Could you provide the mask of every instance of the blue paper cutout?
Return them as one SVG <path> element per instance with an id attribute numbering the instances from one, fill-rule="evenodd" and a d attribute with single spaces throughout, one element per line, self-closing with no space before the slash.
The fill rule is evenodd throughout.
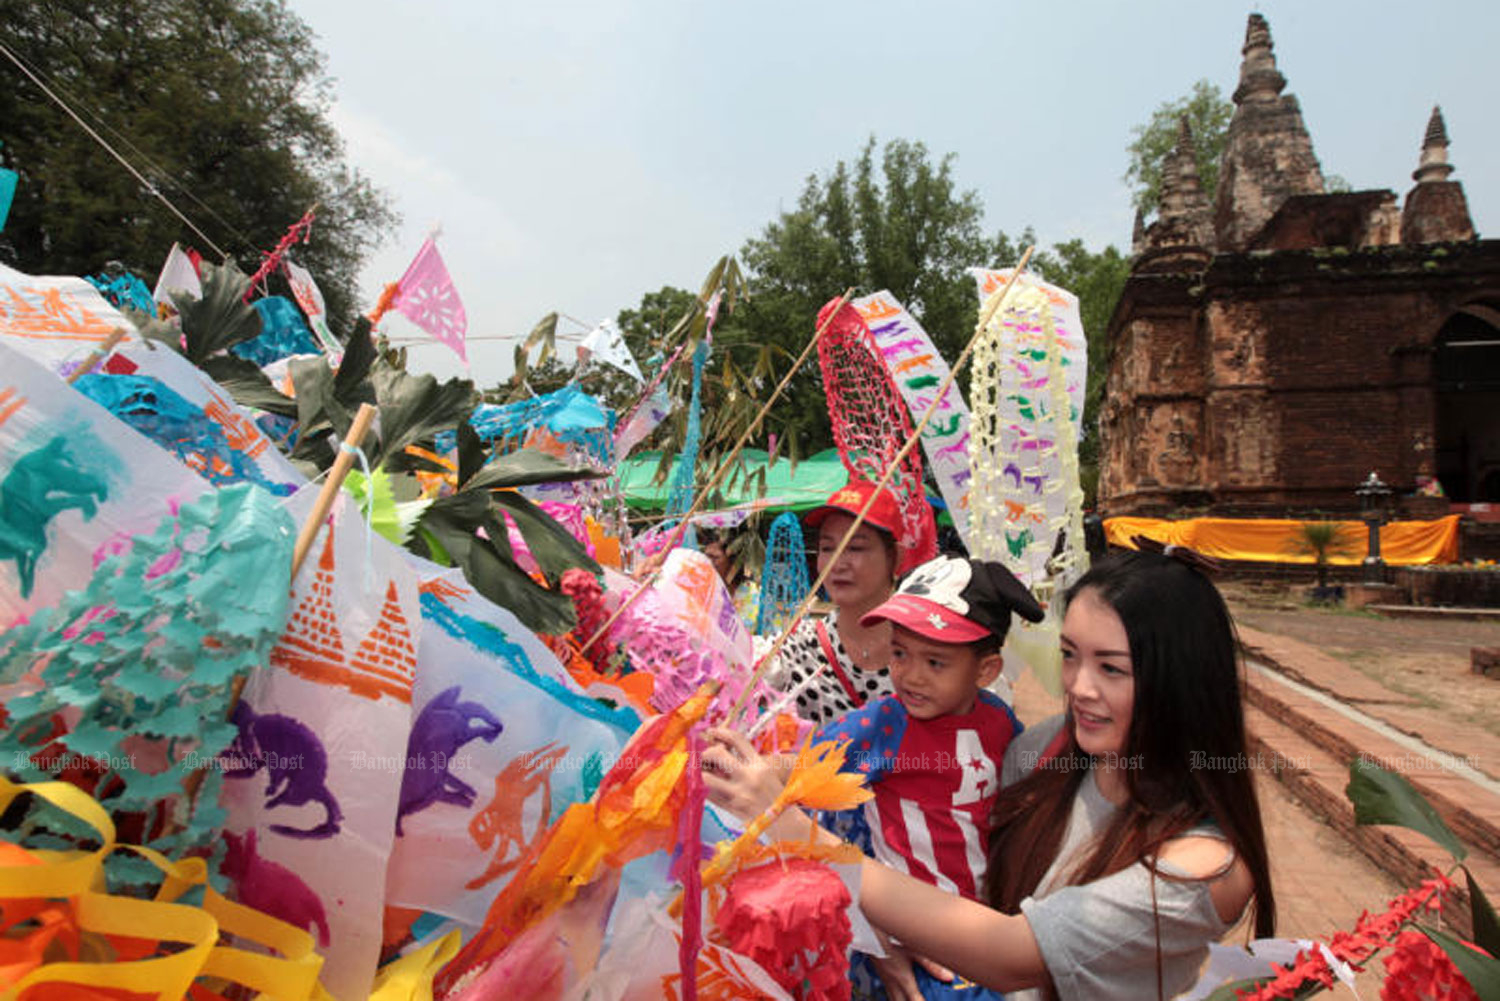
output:
<path id="1" fill-rule="evenodd" d="M 16 460 L 0 485 L 0 560 L 14 560 L 17 564 L 21 596 L 30 597 L 34 584 L 36 567 L 47 547 L 47 525 L 66 510 L 80 510 L 85 521 L 93 518 L 99 503 L 108 498 L 108 484 L 104 479 L 86 470 L 73 456 L 68 438 L 57 435 L 47 443 Z"/>
<path id="2" fill-rule="evenodd" d="M 502 405 L 480 404 L 471 414 L 469 422 L 481 440 L 496 446 L 497 455 L 519 447 L 528 433 L 542 426 L 562 441 L 581 448 L 591 460 L 605 467 L 613 462 L 613 434 L 617 415 L 593 397 L 572 385 L 567 385 L 557 391 L 514 403 Z M 456 433 L 439 432 L 435 439 L 439 451 L 446 452 L 456 448 Z"/>
<path id="3" fill-rule="evenodd" d="M 501 721 L 479 702 L 459 702 L 460 686 L 455 685 L 439 693 L 424 706 L 413 723 L 408 742 L 399 796 L 396 833 L 402 835 L 402 818 L 441 802 L 465 808 L 473 806 L 477 791 L 449 771 L 460 747 L 478 738 L 492 744 L 504 729 Z"/>
<path id="4" fill-rule="evenodd" d="M 173 453 L 178 459 L 205 479 L 218 486 L 242 482 L 255 483 L 280 497 L 296 492 L 296 484 L 271 482 L 247 455 L 231 445 L 223 428 L 204 412 L 161 381 L 150 376 L 92 373 L 78 378 L 75 387 L 135 430 Z"/>
<path id="5" fill-rule="evenodd" d="M 317 839 L 332 837 L 341 831 L 342 810 L 326 783 L 328 767 L 326 749 L 313 730 L 291 716 L 273 713 L 259 714 L 242 700 L 236 705 L 232 719 L 239 731 L 224 758 L 224 776 L 233 779 L 252 777 L 264 768 L 268 778 L 264 807 L 269 810 L 281 806 L 298 807 L 314 804 L 323 807 L 324 821 L 310 829 L 297 828 L 282 824 L 271 824 L 270 830 L 292 838 Z"/>
<path id="6" fill-rule="evenodd" d="M 208 767 L 191 813 L 181 795 L 186 778 L 225 749 L 236 734 L 227 720 L 232 680 L 264 661 L 286 623 L 294 524 L 267 492 L 240 484 L 190 500 L 149 535 L 137 536 L 127 551 L 104 558 L 85 589 L 69 592 L 56 606 L 38 611 L 29 622 L 0 635 L 0 684 L 13 685 L 28 675 L 41 683 L 35 690 L 8 699 L 9 726 L 0 735 L 0 757 L 9 772 L 25 781 L 42 781 L 82 762 L 99 775 L 99 789 L 112 788 L 107 804 L 112 810 L 149 811 L 170 796 L 180 831 L 151 843 L 169 854 L 210 843 L 225 817 L 217 802 L 222 780 L 217 770 Z M 143 772 L 136 762 L 142 739 L 166 760 Z M 76 718 L 68 732 L 54 738 L 54 715 L 67 709 Z"/>
<path id="7" fill-rule="evenodd" d="M 141 279 L 131 273 L 127 272 L 113 277 L 102 274 L 94 276 L 85 276 L 85 280 L 99 290 L 111 304 L 117 308 L 131 308 L 154 316 L 156 312 L 156 304 L 150 290 Z"/>
<path id="8" fill-rule="evenodd" d="M 711 348 L 706 338 L 699 342 L 694 351 L 690 401 L 687 425 L 682 448 L 674 468 L 665 514 L 668 520 L 678 519 L 691 507 L 694 491 L 696 462 L 701 440 L 701 396 L 702 374 Z M 688 544 L 696 545 L 695 536 Z"/>
<path id="9" fill-rule="evenodd" d="M 321 350 L 306 323 L 300 310 L 289 300 L 281 296 L 268 296 L 251 303 L 260 315 L 262 327 L 261 332 L 257 337 L 232 346 L 230 352 L 262 367 L 294 354 L 320 354 Z"/>
<path id="10" fill-rule="evenodd" d="M 799 518 L 791 512 L 785 512 L 774 521 L 770 530 L 763 567 L 755 630 L 758 635 L 779 634 L 789 622 L 810 588 L 805 541 Z"/>

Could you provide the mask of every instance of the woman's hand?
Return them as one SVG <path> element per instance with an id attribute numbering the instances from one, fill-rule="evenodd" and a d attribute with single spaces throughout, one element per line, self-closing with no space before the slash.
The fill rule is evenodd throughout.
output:
<path id="1" fill-rule="evenodd" d="M 705 784 L 709 800 L 744 821 L 750 821 L 770 808 L 782 790 L 785 781 L 772 762 L 761 756 L 742 734 L 728 728 L 711 728 L 704 733 L 707 744 L 701 755 Z"/>
<path id="2" fill-rule="evenodd" d="M 922 957 L 914 956 L 875 927 L 875 933 L 887 955 L 881 958 L 869 957 L 879 976 L 890 1001 L 924 1001 L 915 976 L 914 965 L 920 965 L 939 982 L 948 983 L 954 979 L 952 972 L 941 966 Z"/>

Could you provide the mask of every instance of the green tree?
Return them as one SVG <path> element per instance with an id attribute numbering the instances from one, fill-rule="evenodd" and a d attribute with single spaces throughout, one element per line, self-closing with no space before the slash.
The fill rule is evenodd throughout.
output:
<path id="1" fill-rule="evenodd" d="M 21 175 L 9 221 L 0 239 L 0 260 L 34 273 L 89 274 L 112 259 L 151 282 L 174 240 L 196 247 L 212 260 L 218 255 L 155 196 L 159 191 L 247 273 L 312 204 L 320 206 L 310 242 L 297 248 L 295 257 L 318 277 L 337 327 L 346 330 L 360 304 L 356 301 L 358 265 L 394 220 L 387 198 L 346 163 L 341 141 L 327 115 L 332 88 L 312 31 L 279 0 L 0 0 L 3 46 L 118 150 L 147 180 L 145 186 L 107 153 L 4 54 L 0 52 L 0 136 L 8 165 Z"/>
<path id="2" fill-rule="evenodd" d="M 759 236 L 747 241 L 740 254 L 747 271 L 747 301 L 728 328 L 738 332 L 750 343 L 778 345 L 784 355 L 795 359 L 812 335 L 818 309 L 852 285 L 860 294 L 888 288 L 922 324 L 946 358 L 954 358 L 973 332 L 977 301 L 974 284 L 964 269 L 993 261 L 994 244 L 982 232 L 983 207 L 976 192 L 957 190 L 952 174 L 952 154 L 933 163 L 923 143 L 892 139 L 878 152 L 872 137 L 852 166 L 841 161 L 828 174 L 809 176 L 796 207 L 770 223 Z M 793 450 L 808 451 L 832 445 L 826 401 L 817 367 L 809 361 L 789 385 L 783 429 Z"/>
<path id="3" fill-rule="evenodd" d="M 1224 98 L 1218 87 L 1204 78 L 1195 83 L 1190 94 L 1158 106 L 1147 123 L 1132 127 L 1133 141 L 1127 146 L 1129 165 L 1123 179 L 1133 187 L 1133 202 L 1143 215 L 1150 215 L 1159 205 L 1162 163 L 1176 145 L 1179 132 L 1179 119 L 1186 114 L 1195 144 L 1197 171 L 1204 190 L 1212 202 L 1215 192 L 1220 158 L 1226 142 L 1228 126 L 1235 106 Z"/>

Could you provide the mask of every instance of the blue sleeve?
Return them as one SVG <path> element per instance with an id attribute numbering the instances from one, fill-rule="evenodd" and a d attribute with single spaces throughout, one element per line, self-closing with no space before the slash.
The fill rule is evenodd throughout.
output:
<path id="1" fill-rule="evenodd" d="M 893 765 L 903 739 L 907 717 L 898 700 L 889 696 L 871 702 L 824 726 L 816 735 L 817 740 L 848 740 L 844 770 L 865 775 L 869 784 L 879 781 Z"/>
<path id="2" fill-rule="evenodd" d="M 997 695 L 986 689 L 982 689 L 980 693 L 981 701 L 1003 712 L 1010 722 L 1012 727 L 1011 738 L 1013 740 L 1024 732 L 1025 726 L 1016 715 L 1011 706 Z"/>

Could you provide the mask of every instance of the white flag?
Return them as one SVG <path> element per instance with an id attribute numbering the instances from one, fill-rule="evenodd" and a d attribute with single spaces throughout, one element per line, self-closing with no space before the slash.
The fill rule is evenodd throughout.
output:
<path id="1" fill-rule="evenodd" d="M 586 360 L 592 356 L 623 371 L 640 383 L 644 383 L 644 377 L 626 344 L 622 333 L 612 320 L 604 320 L 589 333 L 580 344 L 578 351 L 580 360 Z"/>
<path id="2" fill-rule="evenodd" d="M 184 292 L 196 299 L 202 299 L 202 289 L 198 273 L 191 260 L 178 244 L 174 243 L 164 265 L 152 297 L 156 302 L 170 306 L 174 305 L 170 297 L 171 292 Z"/>
<path id="3" fill-rule="evenodd" d="M 310 272 L 285 258 L 282 263 L 295 299 L 307 317 L 309 324 L 332 362 L 336 364 L 342 353 L 341 345 L 328 327 L 326 308 L 322 294 Z"/>

